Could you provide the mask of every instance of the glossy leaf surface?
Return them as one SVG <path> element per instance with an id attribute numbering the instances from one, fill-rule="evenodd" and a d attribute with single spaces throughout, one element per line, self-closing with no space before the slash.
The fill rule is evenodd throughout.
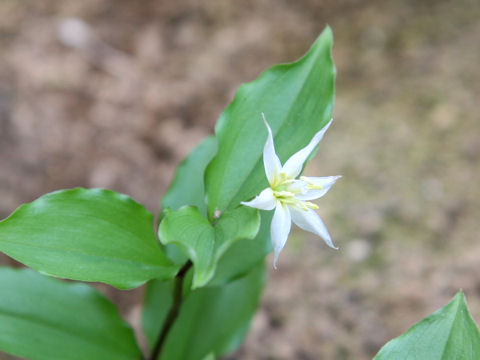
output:
<path id="1" fill-rule="evenodd" d="M 179 166 L 176 172 L 173 180 L 162 200 L 162 208 L 165 209 L 177 210 L 181 207 L 187 205 L 196 206 L 203 215 L 206 215 L 206 209 L 204 183 L 204 171 L 208 164 L 215 155 L 217 147 L 217 143 L 214 136 L 210 136 L 203 140 L 188 156 Z"/>
<path id="2" fill-rule="evenodd" d="M 260 212 L 261 218 L 261 224 L 258 232 L 254 239 L 246 241 L 242 241 L 236 242 L 222 255 L 218 261 L 214 276 L 208 283 L 208 286 L 221 286 L 246 274 L 254 267 L 265 260 L 264 259 L 272 250 L 270 239 L 270 224 L 273 213 L 264 211 Z"/>
<path id="3" fill-rule="evenodd" d="M 199 360 L 210 354 L 218 357 L 235 350 L 243 339 L 249 327 L 250 322 L 257 308 L 265 276 L 263 265 L 254 268 L 248 275 L 221 287 L 206 287 L 194 290 L 188 294 L 181 308 L 180 313 L 166 341 L 164 349 L 159 359 L 164 360 Z M 152 281 L 148 286 L 146 301 L 143 317 L 143 326 L 150 344 L 155 342 L 166 314 L 166 310 L 171 304 L 171 282 Z"/>
<path id="4" fill-rule="evenodd" d="M 173 277 L 177 270 L 166 256 L 155 236 L 153 225 L 153 215 L 142 206 L 127 196 L 112 191 L 100 189 L 78 189 L 59 191 L 45 195 L 31 203 L 22 205 L 8 218 L 0 222 L 0 251 L 40 272 L 63 278 L 78 280 L 103 282 L 123 289 L 134 288 L 150 279 L 157 278 L 167 279 Z"/>
<path id="5" fill-rule="evenodd" d="M 163 244 L 175 244 L 182 248 L 194 264 L 193 288 L 203 286 L 213 277 L 217 263 L 220 258 L 235 241 L 242 239 L 253 239 L 257 233 L 260 225 L 260 217 L 257 210 L 242 206 L 224 214 L 213 227 L 196 207 L 189 206 L 166 214 L 159 227 L 159 236 Z"/>
<path id="6" fill-rule="evenodd" d="M 315 133 L 328 123 L 331 118 L 333 110 L 335 69 L 331 56 L 332 36 L 331 30 L 327 27 L 304 57 L 294 63 L 275 66 L 265 72 L 256 80 L 240 87 L 233 101 L 221 115 L 215 130 L 218 141 L 218 153 L 207 168 L 205 180 L 208 199 L 208 213 L 211 220 L 216 213 L 236 207 L 241 201 L 249 200 L 267 186 L 262 157 L 263 149 L 267 136 L 267 131 L 260 115 L 263 111 L 273 131 L 277 152 L 282 162 L 307 144 Z"/>
<path id="7" fill-rule="evenodd" d="M 411 359 L 434 360 L 459 359 L 466 360 L 475 360 L 479 359 L 480 349 L 480 334 L 478 329 L 471 317 L 468 310 L 463 292 L 459 292 L 449 304 L 417 323 L 404 334 L 397 338 L 392 340 L 385 345 L 376 356 L 374 360 L 407 360 Z"/>
<path id="8" fill-rule="evenodd" d="M 35 360 L 49 360 L 53 359 L 72 360 L 99 359 L 105 360 L 140 359 L 141 355 L 130 327 L 121 319 L 115 306 L 96 290 L 86 284 L 68 283 L 39 274 L 29 269 L 16 270 L 8 268 L 0 268 L 0 350 L 24 358 Z"/>

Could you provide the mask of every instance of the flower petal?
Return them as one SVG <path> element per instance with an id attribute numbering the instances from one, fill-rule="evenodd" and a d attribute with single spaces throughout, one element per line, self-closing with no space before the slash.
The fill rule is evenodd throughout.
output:
<path id="1" fill-rule="evenodd" d="M 298 209 L 293 207 L 289 207 L 292 220 L 298 226 L 304 230 L 308 231 L 320 236 L 326 243 L 330 248 L 338 249 L 333 243 L 331 238 L 326 227 L 321 219 L 316 212 L 311 209 L 306 210 Z"/>
<path id="2" fill-rule="evenodd" d="M 305 194 L 308 190 L 308 183 L 305 181 L 297 179 L 294 180 L 286 186 L 287 191 L 291 192 L 294 194 Z"/>
<path id="3" fill-rule="evenodd" d="M 271 224 L 271 239 L 274 250 L 274 268 L 276 268 L 279 255 L 281 251 L 285 245 L 289 235 L 291 227 L 291 217 L 290 212 L 288 206 L 282 204 L 278 202 Z"/>
<path id="4" fill-rule="evenodd" d="M 326 177 L 300 177 L 303 181 L 307 182 L 307 192 L 295 196 L 297 199 L 305 201 L 317 199 L 325 195 L 331 187 L 341 176 L 330 176 Z M 309 186 L 315 188 L 311 189 L 308 189 Z"/>
<path id="5" fill-rule="evenodd" d="M 281 167 L 281 163 L 275 151 L 273 136 L 272 131 L 265 118 L 264 114 L 262 112 L 262 116 L 266 127 L 267 127 L 268 135 L 266 143 L 264 147 L 263 155 L 263 159 L 265 171 L 268 180 L 271 185 L 276 175 L 280 173 Z"/>
<path id="6" fill-rule="evenodd" d="M 281 172 L 285 173 L 288 178 L 296 178 L 300 173 L 302 171 L 303 165 L 308 157 L 314 149 L 322 139 L 325 133 L 331 125 L 333 119 L 331 119 L 321 130 L 314 135 L 312 139 L 308 145 L 291 156 L 286 162 L 281 170 Z"/>
<path id="7" fill-rule="evenodd" d="M 269 187 L 263 190 L 262 190 L 260 194 L 256 196 L 253 200 L 246 202 L 241 202 L 241 204 L 247 206 L 263 210 L 271 210 L 275 208 L 277 201 L 273 193 L 272 189 Z"/>

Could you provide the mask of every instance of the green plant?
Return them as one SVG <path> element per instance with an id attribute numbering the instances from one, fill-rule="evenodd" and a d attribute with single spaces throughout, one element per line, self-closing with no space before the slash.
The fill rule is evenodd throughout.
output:
<path id="1" fill-rule="evenodd" d="M 302 228 L 321 236 L 330 247 L 335 247 L 326 228 L 314 210 L 317 206 L 309 201 L 324 195 L 339 177 L 309 178 L 300 176 L 305 163 L 312 155 L 331 122 L 334 97 L 335 70 L 331 55 L 332 33 L 328 27 L 303 57 L 294 63 L 274 66 L 253 82 L 241 86 L 232 102 L 220 116 L 214 134 L 197 146 L 180 166 L 170 187 L 161 201 L 162 207 L 157 230 L 153 214 L 127 196 L 109 190 L 80 188 L 53 192 L 20 207 L 0 223 L 0 250 L 34 270 L 0 268 L 0 350 L 33 360 L 129 359 L 198 360 L 213 359 L 234 351 L 241 343 L 248 330 L 250 321 L 256 311 L 265 280 L 264 259 L 274 248 L 275 265 L 288 236 L 292 221 Z M 461 292 L 449 305 L 421 322 L 403 336 L 387 344 L 377 355 L 377 359 L 414 359 L 409 354 L 421 354 L 421 359 L 479 359 L 480 345 L 478 330 L 468 314 Z M 55 278 L 104 283 L 125 290 L 147 284 L 142 320 L 144 333 L 149 343 L 149 354 L 142 354 L 130 327 L 120 316 L 112 303 L 88 284 L 67 282 Z M 443 347 L 441 351 L 430 351 L 437 346 Z"/>

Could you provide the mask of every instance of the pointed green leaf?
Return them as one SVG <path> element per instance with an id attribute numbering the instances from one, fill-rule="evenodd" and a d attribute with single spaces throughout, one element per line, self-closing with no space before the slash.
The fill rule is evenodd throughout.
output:
<path id="1" fill-rule="evenodd" d="M 206 218 L 200 214 L 199 210 L 195 207 L 186 206 L 177 211 L 166 213 L 159 227 L 159 237 L 164 245 L 174 244 L 180 247 L 188 258 L 193 262 L 195 272 L 193 286 L 199 286 L 206 278 L 210 277 L 215 265 L 215 231 Z"/>
<path id="2" fill-rule="evenodd" d="M 265 257 L 272 251 L 272 246 L 270 240 L 270 224 L 273 213 L 264 211 L 259 213 L 261 214 L 261 223 L 259 231 L 253 240 L 249 241 L 240 241 L 233 244 L 220 258 L 217 264 L 214 277 L 209 281 L 208 286 L 221 286 L 246 274 L 254 267 L 258 264 L 263 262 Z"/>
<path id="3" fill-rule="evenodd" d="M 243 206 L 225 213 L 213 227 L 196 207 L 186 206 L 177 211 L 167 212 L 159 227 L 159 236 L 163 244 L 175 244 L 182 248 L 194 264 L 193 288 L 203 286 L 213 277 L 218 260 L 233 243 L 240 239 L 253 239 L 257 233 L 260 225 L 260 217 L 257 210 Z"/>
<path id="4" fill-rule="evenodd" d="M 154 280 L 147 283 L 146 288 L 146 294 L 144 300 L 145 302 L 142 315 L 142 327 L 143 331 L 152 349 L 158 337 L 161 327 L 164 323 L 172 306 L 173 301 L 174 284 L 175 280 L 164 281 L 158 280 Z"/>
<path id="5" fill-rule="evenodd" d="M 217 147 L 217 142 L 215 136 L 209 136 L 200 143 L 188 156 L 180 165 L 177 170 L 174 178 L 170 186 L 162 200 L 162 208 L 165 209 L 177 210 L 181 207 L 187 205 L 196 206 L 203 215 L 206 215 L 206 209 L 204 183 L 204 171 L 208 164 L 215 155 Z"/>
<path id="6" fill-rule="evenodd" d="M 239 346 L 247 331 L 251 320 L 256 311 L 265 278 L 264 265 L 253 268 L 248 275 L 221 287 L 206 287 L 194 290 L 188 294 L 183 303 L 179 315 L 166 340 L 165 346 L 159 359 L 164 360 L 199 360 L 209 355 L 219 357 L 233 351 Z M 145 332 L 151 345 L 155 342 L 171 302 L 171 282 L 167 283 L 158 281 L 153 281 L 148 284 L 146 299 L 142 321 Z"/>
<path id="7" fill-rule="evenodd" d="M 16 270 L 8 268 L 0 268 L 0 350 L 24 358 L 35 360 L 49 360 L 53 359 L 72 360 L 99 359 L 105 360 L 140 359 L 141 354 L 136 344 L 132 330 L 120 317 L 114 305 L 96 290 L 86 284 L 68 283 L 41 275 L 29 269 Z"/>
<path id="8" fill-rule="evenodd" d="M 326 125 L 331 118 L 334 99 L 334 90 L 335 68 L 331 57 L 332 35 L 331 30 L 327 27 L 304 57 L 294 63 L 275 66 L 265 72 L 256 80 L 240 87 L 233 101 L 221 115 L 215 130 L 218 141 L 218 153 L 207 168 L 205 180 L 208 199 L 208 218 L 213 219 L 215 212 L 234 208 L 242 201 L 247 200 L 258 194 L 267 184 L 263 166 L 262 155 L 267 135 L 267 131 L 260 114 L 264 113 L 274 133 L 276 149 L 282 162 L 308 143 L 316 132 Z"/>
<path id="9" fill-rule="evenodd" d="M 78 189 L 58 191 L 43 196 L 31 203 L 22 205 L 8 218 L 0 222 L 0 251 L 40 272 L 58 277 L 78 280 L 103 282 L 124 289 L 136 287 L 150 279 L 157 278 L 168 279 L 173 277 L 177 270 L 168 259 L 156 238 L 153 226 L 153 215 L 142 206 L 127 196 L 103 189 Z"/>
<path id="10" fill-rule="evenodd" d="M 397 338 L 387 343 L 374 358 L 376 360 L 406 360 L 411 359 L 434 360 L 460 359 L 465 360 L 478 360 L 480 352 L 480 334 L 478 329 L 471 317 L 468 310 L 463 292 L 459 292 L 452 300 L 449 304 L 417 323 L 404 334 Z"/>

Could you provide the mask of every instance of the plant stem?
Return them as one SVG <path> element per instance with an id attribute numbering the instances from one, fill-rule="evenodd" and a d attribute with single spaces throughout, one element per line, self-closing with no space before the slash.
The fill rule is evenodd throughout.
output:
<path id="1" fill-rule="evenodd" d="M 183 284 L 184 278 L 187 272 L 192 266 L 192 262 L 189 260 L 179 271 L 176 276 L 174 280 L 173 298 L 173 302 L 169 312 L 165 320 L 150 357 L 149 360 L 156 360 L 161 352 L 162 348 L 164 344 L 168 334 L 178 316 L 182 302 L 182 296 Z"/>

